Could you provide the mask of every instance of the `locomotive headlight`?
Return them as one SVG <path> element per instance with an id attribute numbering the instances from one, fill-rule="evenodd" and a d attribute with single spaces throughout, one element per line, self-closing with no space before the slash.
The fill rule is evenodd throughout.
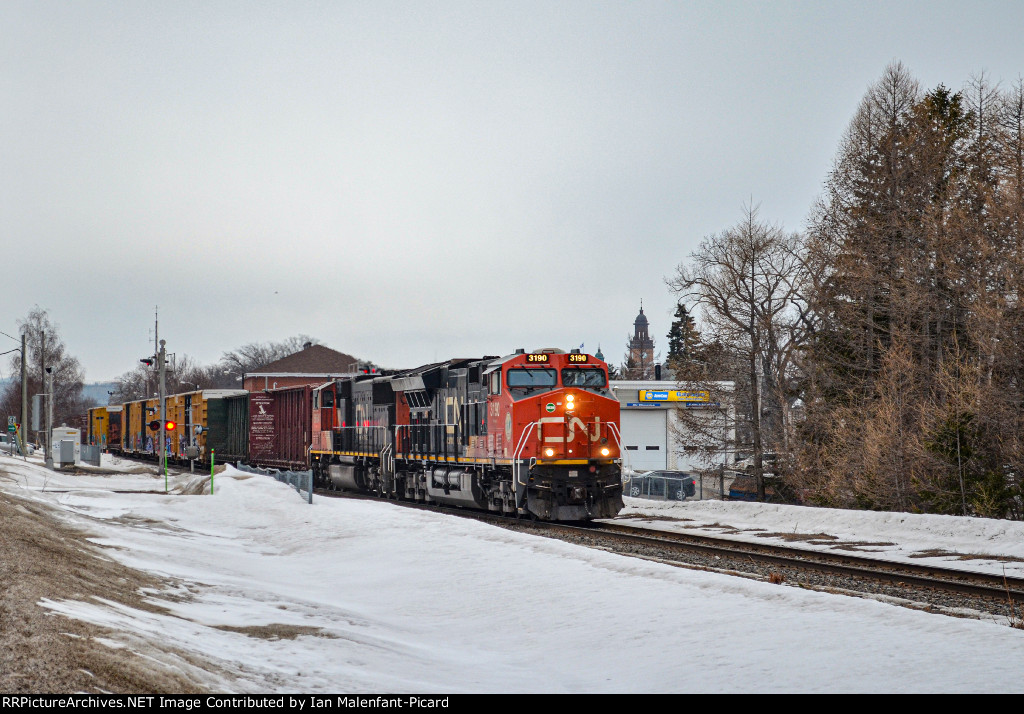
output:
<path id="1" fill-rule="evenodd" d="M 545 456 L 550 457 L 554 456 L 554 451 L 552 448 L 549 448 L 545 449 Z"/>
<path id="2" fill-rule="evenodd" d="M 610 450 L 606 447 L 601 449 L 601 453 L 603 456 L 607 456 L 610 454 Z"/>
<path id="3" fill-rule="evenodd" d="M 568 404 L 567 405 L 568 408 L 573 408 L 574 404 L 573 403 L 575 398 L 573 394 L 567 394 L 565 398 Z"/>

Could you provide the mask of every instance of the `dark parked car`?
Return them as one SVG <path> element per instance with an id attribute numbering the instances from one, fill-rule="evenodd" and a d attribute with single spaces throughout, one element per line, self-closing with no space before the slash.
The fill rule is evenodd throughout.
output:
<path id="1" fill-rule="evenodd" d="M 694 476 L 688 472 L 669 470 L 658 470 L 632 476 L 628 488 L 627 494 L 633 497 L 672 500 L 684 500 L 695 495 L 696 490 Z"/>

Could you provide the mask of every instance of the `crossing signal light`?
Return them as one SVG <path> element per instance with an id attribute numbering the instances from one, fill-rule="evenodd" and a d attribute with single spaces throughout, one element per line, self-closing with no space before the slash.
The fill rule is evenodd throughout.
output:
<path id="1" fill-rule="evenodd" d="M 176 422 L 169 420 L 168 419 L 165 423 L 165 429 L 168 431 L 173 431 L 176 427 Z"/>
<path id="2" fill-rule="evenodd" d="M 155 431 L 159 430 L 160 426 L 160 420 L 153 420 L 148 423 L 149 429 Z"/>
<path id="3" fill-rule="evenodd" d="M 147 365 L 148 366 L 152 366 L 154 362 L 155 361 L 151 358 L 141 358 L 140 362 Z"/>
<path id="4" fill-rule="evenodd" d="M 156 431 L 160 430 L 161 421 L 157 419 L 158 420 L 153 420 L 148 423 L 148 426 L 150 430 Z M 169 431 L 173 431 L 176 427 L 176 422 L 170 420 L 164 421 L 164 426 L 165 430 Z"/>

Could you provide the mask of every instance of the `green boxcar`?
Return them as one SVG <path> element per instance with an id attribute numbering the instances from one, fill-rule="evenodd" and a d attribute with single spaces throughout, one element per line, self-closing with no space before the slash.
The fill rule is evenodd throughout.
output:
<path id="1" fill-rule="evenodd" d="M 219 463 L 248 461 L 248 436 L 249 394 L 245 393 L 228 396 L 208 402 L 207 449 L 215 450 L 215 461 Z"/>

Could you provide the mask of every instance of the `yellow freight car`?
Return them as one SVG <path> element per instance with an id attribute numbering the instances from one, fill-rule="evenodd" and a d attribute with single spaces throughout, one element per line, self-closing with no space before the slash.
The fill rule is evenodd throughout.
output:
<path id="1" fill-rule="evenodd" d="M 208 461 L 209 445 L 208 440 L 213 429 L 214 437 L 223 429 L 225 398 L 248 394 L 245 390 L 229 389 L 205 389 L 171 395 L 166 398 L 166 420 L 173 423 L 173 428 L 167 431 L 165 437 L 169 458 L 175 461 L 183 462 L 191 460 Z"/>
<path id="2" fill-rule="evenodd" d="M 103 451 L 112 450 L 119 451 L 122 447 L 121 442 L 123 407 L 118 405 L 96 406 L 88 410 L 87 435 L 87 443 L 91 445 L 99 445 Z"/>

